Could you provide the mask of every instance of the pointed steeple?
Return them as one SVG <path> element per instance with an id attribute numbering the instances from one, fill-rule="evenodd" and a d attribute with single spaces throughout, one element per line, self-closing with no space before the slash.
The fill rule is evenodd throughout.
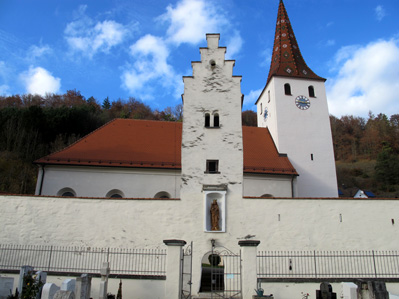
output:
<path id="1" fill-rule="evenodd" d="M 274 44 L 271 63 L 267 83 L 268 83 L 273 76 L 280 76 L 302 78 L 321 80 L 325 81 L 325 79 L 316 75 L 306 64 L 302 56 L 297 42 L 286 10 L 283 1 L 280 0 L 277 19 Z"/>

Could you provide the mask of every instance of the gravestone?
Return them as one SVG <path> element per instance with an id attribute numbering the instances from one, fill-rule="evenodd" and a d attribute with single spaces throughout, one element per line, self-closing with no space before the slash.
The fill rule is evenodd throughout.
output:
<path id="1" fill-rule="evenodd" d="M 56 285 L 53 283 L 47 283 L 43 286 L 41 299 L 54 299 L 54 296 L 57 291 L 61 289 Z"/>
<path id="2" fill-rule="evenodd" d="M 344 297 L 342 298 L 349 299 L 357 299 L 357 285 L 353 283 L 343 283 L 341 284 L 342 290 L 342 294 Z"/>
<path id="3" fill-rule="evenodd" d="M 61 289 L 59 290 L 66 291 L 70 291 L 75 292 L 76 284 L 76 280 L 74 279 L 67 279 L 62 282 Z"/>
<path id="4" fill-rule="evenodd" d="M 87 274 L 82 274 L 80 278 L 79 276 L 76 280 L 75 293 L 75 295 L 76 299 L 90 299 L 91 283 L 91 277 Z"/>
<path id="5" fill-rule="evenodd" d="M 316 299 L 336 299 L 336 293 L 333 293 L 331 284 L 327 283 L 328 282 L 324 282 L 320 284 L 320 290 L 316 290 Z"/>
<path id="6" fill-rule="evenodd" d="M 10 277 L 0 277 L 0 299 L 5 299 L 12 293 L 13 293 L 14 278 Z"/>
<path id="7" fill-rule="evenodd" d="M 47 272 L 41 271 L 37 271 L 36 274 L 36 281 L 40 281 L 42 282 L 42 286 L 39 289 L 39 291 L 36 296 L 36 299 L 41 299 L 41 295 L 43 287 L 46 282 L 47 276 Z"/>
<path id="8" fill-rule="evenodd" d="M 54 299 L 75 299 L 75 295 L 73 291 L 68 291 L 60 290 L 56 292 L 54 296 Z"/>
<path id="9" fill-rule="evenodd" d="M 18 286 L 18 292 L 21 293 L 23 289 L 24 285 L 24 276 L 27 275 L 32 274 L 33 272 L 33 267 L 29 266 L 22 266 L 20 269 L 19 281 Z"/>
<path id="10" fill-rule="evenodd" d="M 379 281 L 359 281 L 358 283 L 357 281 L 358 289 L 358 298 L 361 299 L 389 299 L 389 293 L 387 292 L 385 282 Z"/>
<path id="11" fill-rule="evenodd" d="M 109 263 L 108 262 L 104 262 L 100 272 L 101 276 L 100 288 L 99 295 L 99 299 L 107 299 L 107 291 L 108 281 L 108 277 L 110 273 Z"/>

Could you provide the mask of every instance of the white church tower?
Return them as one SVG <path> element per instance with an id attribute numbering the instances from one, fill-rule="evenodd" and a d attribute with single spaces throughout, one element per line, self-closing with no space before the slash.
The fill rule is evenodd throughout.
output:
<path id="1" fill-rule="evenodd" d="M 235 61 L 231 60 L 225 60 L 226 47 L 219 47 L 219 34 L 207 34 L 207 48 L 200 48 L 201 61 L 192 62 L 193 75 L 184 77 L 183 112 L 182 153 L 182 183 L 180 196 L 183 201 L 189 201 L 203 211 L 203 231 L 214 233 L 226 231 L 228 206 L 242 199 L 243 165 L 242 122 L 241 123 L 242 96 L 240 84 L 242 76 L 233 76 L 233 68 Z M 212 204 L 216 199 L 220 212 L 219 229 L 212 229 L 209 212 Z"/>
<path id="2" fill-rule="evenodd" d="M 307 66 L 301 54 L 287 13 L 282 0 L 280 1 L 278 12 L 272 59 L 269 73 L 265 87 L 256 103 L 257 107 L 258 126 L 268 128 L 280 153 L 287 153 L 291 162 L 299 174 L 297 182 L 295 197 L 337 197 L 338 193 L 334 155 L 325 87 L 325 79 L 318 76 Z"/>

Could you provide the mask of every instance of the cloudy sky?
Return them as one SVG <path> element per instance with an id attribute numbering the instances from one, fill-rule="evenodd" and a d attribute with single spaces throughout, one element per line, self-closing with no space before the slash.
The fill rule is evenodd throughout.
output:
<path id="1" fill-rule="evenodd" d="M 108 96 L 110 100 L 125 99 L 131 96 L 141 100 L 156 110 L 181 103 L 183 89 L 182 76 L 191 75 L 191 61 L 200 60 L 199 47 L 206 46 L 205 33 L 221 33 L 220 45 L 227 47 L 227 58 L 236 60 L 234 75 L 243 75 L 242 92 L 245 96 L 244 109 L 255 109 L 254 103 L 264 86 L 269 69 L 279 0 L 180 0 L 176 1 L 148 0 L 56 0 L 0 0 L 0 95 L 62 93 L 72 89 L 78 90 L 87 98 L 94 96 L 100 104 Z M 399 113 L 399 0 L 285 0 L 284 2 L 302 53 L 307 63 L 316 74 L 326 78 L 330 113 L 336 116 L 349 114 L 366 117 L 369 111 L 390 115 Z"/>

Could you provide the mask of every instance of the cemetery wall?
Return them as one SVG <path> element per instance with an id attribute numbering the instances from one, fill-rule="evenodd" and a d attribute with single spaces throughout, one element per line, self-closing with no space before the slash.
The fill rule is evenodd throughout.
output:
<path id="1" fill-rule="evenodd" d="M 165 200 L 103 199 L 49 197 L 0 195 L 0 242 L 4 244 L 21 244 L 137 248 L 165 248 L 161 240 L 178 238 L 196 243 L 196 250 L 209 250 L 210 241 L 213 237 L 218 244 L 225 246 L 231 250 L 238 248 L 237 241 L 250 234 L 253 239 L 261 240 L 258 250 L 397 250 L 398 246 L 397 238 L 399 231 L 399 199 L 273 199 L 247 198 L 232 201 L 227 193 L 226 212 L 226 233 L 203 233 L 203 202 L 179 200 Z M 207 244 L 205 248 L 199 247 L 205 240 Z"/>
<path id="2" fill-rule="evenodd" d="M 215 240 L 216 250 L 228 249 L 236 253 L 239 251 L 238 241 L 246 237 L 261 241 L 258 251 L 298 250 L 397 250 L 399 229 L 399 199 L 314 199 L 238 198 L 226 194 L 226 233 L 204 232 L 204 201 L 199 197 L 194 200 L 152 200 L 69 198 L 29 196 L 0 196 L 0 242 L 4 244 L 23 244 L 68 246 L 167 249 L 162 241 L 166 239 L 181 239 L 194 244 L 193 257 L 193 292 L 198 291 L 201 272 L 201 260 L 211 249 L 211 239 Z"/>

